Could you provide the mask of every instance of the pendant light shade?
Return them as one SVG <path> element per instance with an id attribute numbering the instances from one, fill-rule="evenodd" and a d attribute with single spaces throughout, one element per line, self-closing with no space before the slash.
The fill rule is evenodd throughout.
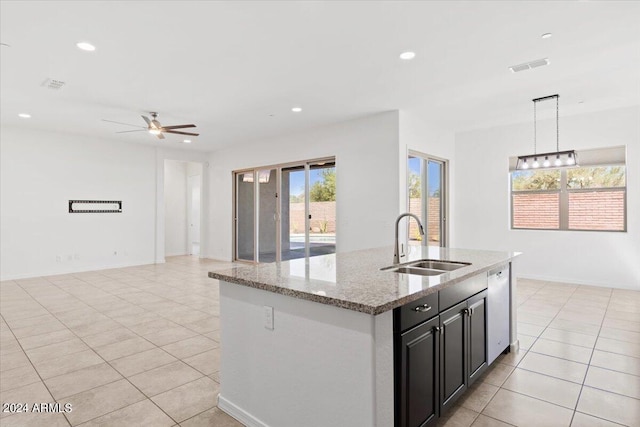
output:
<path id="1" fill-rule="evenodd" d="M 577 154 L 575 150 L 559 151 L 559 94 L 533 99 L 534 107 L 534 153 L 529 155 L 518 156 L 516 170 L 541 169 L 552 168 L 573 167 L 578 166 Z M 556 152 L 537 153 L 537 112 L 536 107 L 538 102 L 549 100 L 556 99 Z"/>

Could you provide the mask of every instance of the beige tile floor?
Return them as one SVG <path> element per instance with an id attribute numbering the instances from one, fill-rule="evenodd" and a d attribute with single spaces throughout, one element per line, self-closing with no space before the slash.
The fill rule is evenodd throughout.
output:
<path id="1" fill-rule="evenodd" d="M 165 265 L 152 265 L 2 282 L 0 286 L 0 402 L 44 403 L 48 402 L 71 403 L 73 410 L 67 413 L 0 413 L 0 426 L 163 426 L 213 426 L 228 427 L 241 425 L 216 407 L 216 396 L 218 392 L 219 338 L 218 282 L 206 277 L 207 270 L 226 268 L 229 264 L 187 257 L 171 257 Z"/>
<path id="2" fill-rule="evenodd" d="M 98 271 L 4 282 L 0 286 L 0 401 L 5 402 L 47 402 L 72 403 L 73 411 L 65 414 L 45 413 L 0 413 L 0 426 L 221 426 L 241 426 L 217 408 L 219 350 L 218 283 L 206 277 L 206 272 L 230 265 L 187 257 L 172 257 L 166 264 Z M 640 426 L 640 292 L 527 280 L 518 281 L 518 322 L 521 352 L 502 356 L 441 421 L 440 426 Z"/>
<path id="3" fill-rule="evenodd" d="M 479 426 L 514 426 L 551 427 L 640 426 L 640 292 L 520 279 L 518 283 L 518 334 L 521 350 L 518 354 L 503 355 L 440 422 L 440 426 L 454 427 Z"/>

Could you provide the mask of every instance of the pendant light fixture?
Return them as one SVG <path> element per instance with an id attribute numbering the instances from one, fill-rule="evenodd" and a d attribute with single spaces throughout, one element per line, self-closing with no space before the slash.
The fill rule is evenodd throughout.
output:
<path id="1" fill-rule="evenodd" d="M 575 150 L 559 151 L 559 94 L 552 95 L 533 99 L 534 107 L 534 154 L 522 156 L 518 156 L 516 170 L 540 169 L 549 168 L 572 167 L 578 166 L 577 154 Z M 537 112 L 536 107 L 539 102 L 556 99 L 556 152 L 537 153 Z"/>

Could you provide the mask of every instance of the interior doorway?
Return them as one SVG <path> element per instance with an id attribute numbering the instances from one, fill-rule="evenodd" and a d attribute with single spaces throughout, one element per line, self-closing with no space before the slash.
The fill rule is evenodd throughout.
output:
<path id="1" fill-rule="evenodd" d="M 200 233 L 201 189 L 201 182 L 202 174 L 188 176 L 188 192 L 187 196 L 188 210 L 188 240 L 187 245 L 191 255 L 200 255 Z"/>
<path id="2" fill-rule="evenodd" d="M 202 177 L 203 171 L 201 163 L 170 160 L 165 160 L 164 169 L 164 202 L 165 256 L 172 256 L 187 255 L 200 256 L 201 248 Z"/>

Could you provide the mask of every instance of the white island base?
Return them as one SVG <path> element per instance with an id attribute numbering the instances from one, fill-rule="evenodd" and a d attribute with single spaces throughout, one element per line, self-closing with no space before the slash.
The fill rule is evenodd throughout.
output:
<path id="1" fill-rule="evenodd" d="M 231 283 L 220 281 L 221 354 L 219 408 L 248 426 L 291 427 L 333 426 L 364 427 L 377 426 L 392 427 L 394 422 L 392 310 L 376 316 Z M 269 322 L 264 307 L 273 307 L 273 329 L 267 329 Z"/>

